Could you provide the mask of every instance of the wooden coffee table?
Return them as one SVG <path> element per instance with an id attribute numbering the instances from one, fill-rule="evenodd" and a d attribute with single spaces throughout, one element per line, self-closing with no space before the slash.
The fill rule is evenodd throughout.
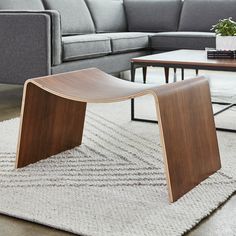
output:
<path id="1" fill-rule="evenodd" d="M 184 69 L 195 69 L 198 74 L 198 70 L 204 70 L 227 71 L 236 71 L 236 60 L 232 59 L 207 59 L 207 52 L 203 50 L 177 50 L 173 51 L 157 54 L 150 55 L 131 59 L 131 81 L 135 82 L 135 72 L 136 68 L 142 67 L 146 71 L 147 66 L 158 67 L 165 67 L 165 72 L 166 82 L 168 82 L 169 76 L 169 68 L 178 68 L 182 69 L 182 80 L 184 80 Z M 215 116 L 223 112 L 236 105 L 235 103 L 219 102 L 211 102 L 214 104 L 225 105 L 226 107 L 219 111 L 214 114 Z M 134 101 L 133 99 L 131 102 L 131 119 L 136 121 L 157 122 L 157 121 L 136 118 L 135 119 Z M 232 132 L 236 132 L 236 129 L 221 128 L 217 128 L 217 130 L 224 131 Z"/>
<path id="2" fill-rule="evenodd" d="M 75 147 L 81 145 L 82 141 L 84 122 L 86 114 L 86 107 L 87 103 L 102 103 L 122 101 L 148 94 L 153 95 L 156 102 L 156 110 L 159 121 L 160 135 L 162 142 L 163 156 L 170 202 L 173 202 L 220 168 L 220 159 L 212 108 L 210 101 L 210 90 L 207 78 L 193 79 L 160 86 L 134 83 L 118 79 L 95 68 L 83 70 L 38 78 L 28 80 L 25 84 L 22 105 L 21 123 L 20 130 L 17 154 L 16 167 L 19 168 L 46 158 L 61 152 Z M 195 132 L 196 125 L 201 132 Z"/>

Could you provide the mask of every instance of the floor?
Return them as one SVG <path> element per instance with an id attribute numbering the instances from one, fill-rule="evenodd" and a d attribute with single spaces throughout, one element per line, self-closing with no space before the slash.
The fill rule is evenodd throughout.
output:
<path id="1" fill-rule="evenodd" d="M 231 236 L 236 236 L 236 232 L 232 234 L 232 229 L 235 228 L 236 221 L 231 209 L 236 208 L 236 194 L 219 208 L 210 216 L 205 219 L 197 226 L 185 235 L 192 236 L 220 236 L 224 235 Z M 0 236 L 48 236 L 68 236 L 72 234 L 57 230 L 44 226 L 6 216 L 0 214 Z M 236 73 L 222 73 L 201 71 L 200 73 L 209 77 L 213 98 L 228 101 L 236 101 Z M 19 116 L 21 103 L 22 90 L 22 86 L 14 86 L 0 85 L 0 121 L 10 119 Z M 158 69 L 150 69 L 148 73 L 148 83 L 163 83 L 164 79 L 162 70 Z M 187 71 L 186 77 L 191 77 L 195 76 L 193 71 Z M 141 81 L 141 73 L 137 73 L 137 80 Z M 127 79 L 129 78 L 129 73 L 127 72 L 122 75 Z M 176 78 L 180 78 L 179 73 Z M 236 130 L 236 121 L 234 125 Z M 170 77 L 174 77 L 172 73 Z"/>

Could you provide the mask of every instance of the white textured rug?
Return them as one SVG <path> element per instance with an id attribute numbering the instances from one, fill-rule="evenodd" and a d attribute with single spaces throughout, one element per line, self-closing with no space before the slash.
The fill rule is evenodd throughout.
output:
<path id="1" fill-rule="evenodd" d="M 5 214 L 51 226 L 56 228 L 83 235 L 100 236 L 135 236 L 180 235 L 189 230 L 226 200 L 236 190 L 236 156 L 236 145 L 235 134 L 219 133 L 219 139 L 223 168 L 172 205 L 169 205 L 165 177 L 163 172 L 162 151 L 159 142 L 158 129 L 156 125 L 133 122 L 130 122 L 127 115 L 122 115 L 117 109 L 115 113 L 109 113 L 106 118 L 114 118 L 110 121 L 100 116 L 112 108 L 106 105 L 105 109 L 98 107 L 87 113 L 86 127 L 82 146 L 63 153 L 22 169 L 14 170 L 15 153 L 18 131 L 19 119 L 7 121 L 0 123 L 0 212 Z M 120 109 L 128 108 L 128 104 L 124 104 Z"/>

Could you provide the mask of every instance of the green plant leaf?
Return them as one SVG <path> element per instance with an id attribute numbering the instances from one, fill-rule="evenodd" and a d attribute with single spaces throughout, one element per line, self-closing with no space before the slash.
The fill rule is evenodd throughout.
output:
<path id="1" fill-rule="evenodd" d="M 214 31 L 217 35 L 226 36 L 235 36 L 236 34 L 236 22 L 232 20 L 232 17 L 231 17 L 224 19 L 220 19 L 217 24 L 213 25 L 212 26 L 211 31 Z"/>

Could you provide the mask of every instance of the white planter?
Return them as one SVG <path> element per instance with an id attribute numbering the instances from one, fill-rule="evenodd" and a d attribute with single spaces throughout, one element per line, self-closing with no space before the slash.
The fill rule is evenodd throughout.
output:
<path id="1" fill-rule="evenodd" d="M 216 39 L 216 49 L 219 50 L 236 50 L 236 36 L 218 36 L 217 34 Z"/>

